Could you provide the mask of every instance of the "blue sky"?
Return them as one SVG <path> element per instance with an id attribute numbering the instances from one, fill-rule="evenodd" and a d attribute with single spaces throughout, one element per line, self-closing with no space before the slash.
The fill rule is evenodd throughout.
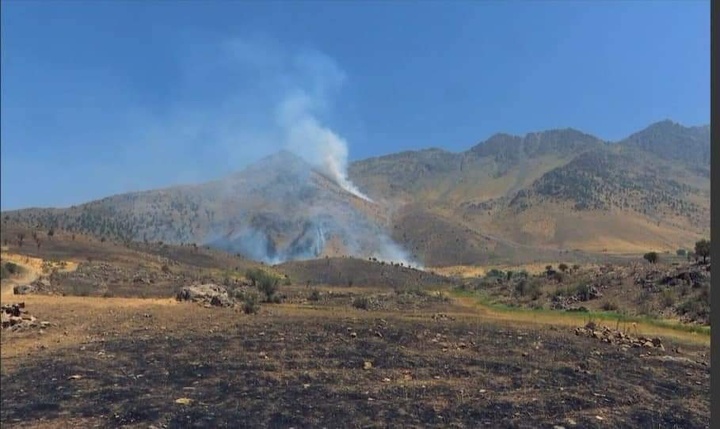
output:
<path id="1" fill-rule="evenodd" d="M 9 0 L 2 4 L 1 204 L 3 210 L 33 206 L 67 206 L 118 193 L 210 180 L 241 169 L 254 160 L 289 145 L 319 157 L 324 149 L 341 151 L 346 146 L 350 160 L 427 147 L 462 151 L 497 132 L 522 133 L 570 126 L 613 141 L 666 117 L 690 126 L 710 123 L 710 1 L 515 1 L 511 2 L 477 1 L 284 1 L 29 1 Z M 288 125 L 288 106 L 313 119 L 317 133 L 299 139 L 293 124 Z M 314 136 L 325 140 L 322 147 L 307 141 Z"/>

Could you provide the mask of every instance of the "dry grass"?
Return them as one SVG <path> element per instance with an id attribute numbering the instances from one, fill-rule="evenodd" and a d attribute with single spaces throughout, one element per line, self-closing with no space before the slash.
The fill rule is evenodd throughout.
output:
<path id="1" fill-rule="evenodd" d="M 3 331 L 0 337 L 0 379 L 3 389 L 0 417 L 3 426 L 30 428 L 88 427 L 288 427 L 471 427 L 484 426 L 527 427 L 569 426 L 569 418 L 582 427 L 650 427 L 654 426 L 709 427 L 709 346 L 705 337 L 639 324 L 641 334 L 662 336 L 667 350 L 624 349 L 572 334 L 573 328 L 585 324 L 583 316 L 541 312 L 503 311 L 481 305 L 474 299 L 462 296 L 450 300 L 434 294 L 431 287 L 394 290 L 386 284 L 310 286 L 297 283 L 279 288 L 284 304 L 263 304 L 258 315 L 245 315 L 240 308 L 207 308 L 169 298 L 155 299 L 25 295 L 21 297 L 31 314 L 53 324 L 45 330 Z M 136 263 L 145 253 L 119 249 L 106 254 L 115 264 Z M 381 305 L 356 310 L 351 303 L 362 296 Z M 44 261 L 32 259 L 28 264 L 35 274 Z M 7 256 L 22 264 L 24 255 Z M 371 270 L 376 264 L 362 264 L 357 266 Z M 318 300 L 308 299 L 315 290 Z M 221 265 L 206 270 L 223 270 Z"/>

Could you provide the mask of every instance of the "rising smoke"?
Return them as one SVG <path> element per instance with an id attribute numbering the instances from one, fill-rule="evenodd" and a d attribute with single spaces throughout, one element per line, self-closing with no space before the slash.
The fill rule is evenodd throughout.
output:
<path id="1" fill-rule="evenodd" d="M 225 130 L 221 137 L 230 154 L 228 159 L 245 159 L 247 153 L 274 152 L 284 149 L 303 159 L 302 163 L 285 156 L 277 156 L 258 168 L 249 167 L 250 172 L 241 184 L 228 184 L 226 192 L 227 205 L 237 206 L 237 218 L 230 224 L 217 224 L 207 234 L 206 243 L 244 254 L 248 257 L 273 264 L 286 261 L 316 258 L 323 254 L 330 242 L 341 243 L 346 255 L 364 258 L 373 257 L 382 260 L 418 266 L 372 217 L 359 211 L 344 197 L 322 191 L 313 180 L 312 170 L 317 171 L 348 193 L 371 204 L 378 210 L 382 209 L 350 181 L 347 174 L 349 143 L 328 126 L 324 116 L 333 109 L 333 102 L 346 79 L 346 75 L 331 58 L 319 52 L 306 50 L 291 53 L 274 45 L 249 41 L 235 41 L 229 45 L 234 70 L 256 84 L 247 93 L 264 94 L 254 103 L 242 103 L 234 116 L 223 113 L 214 118 L 214 130 Z M 256 200 L 259 195 L 265 201 L 257 206 L 249 207 L 246 202 Z M 244 118 L 252 118 L 251 125 L 238 126 Z"/>
<path id="2" fill-rule="evenodd" d="M 373 201 L 360 191 L 347 177 L 348 143 L 331 130 L 321 125 L 311 112 L 312 105 L 311 100 L 304 92 L 287 98 L 281 105 L 278 114 L 279 122 L 285 131 L 286 148 L 294 152 L 319 168 L 340 186 L 348 192 L 371 203 Z"/>

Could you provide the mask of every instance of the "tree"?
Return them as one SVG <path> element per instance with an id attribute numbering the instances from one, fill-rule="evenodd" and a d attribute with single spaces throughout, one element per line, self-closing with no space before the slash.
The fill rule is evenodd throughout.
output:
<path id="1" fill-rule="evenodd" d="M 649 263 L 654 264 L 658 261 L 659 257 L 658 253 L 653 251 L 654 252 L 649 252 L 644 255 L 643 258 L 649 262 Z"/>
<path id="2" fill-rule="evenodd" d="M 48 230 L 47 236 L 51 239 L 53 237 L 55 232 L 53 228 L 52 228 Z"/>
<path id="3" fill-rule="evenodd" d="M 710 240 L 703 239 L 695 243 L 695 252 L 698 256 L 703 258 L 703 264 L 705 264 L 707 259 L 710 255 L 710 251 L 711 247 L 710 244 Z"/>
<path id="4" fill-rule="evenodd" d="M 558 267 L 563 273 L 567 271 L 569 267 L 566 264 L 562 263 L 558 265 Z"/>

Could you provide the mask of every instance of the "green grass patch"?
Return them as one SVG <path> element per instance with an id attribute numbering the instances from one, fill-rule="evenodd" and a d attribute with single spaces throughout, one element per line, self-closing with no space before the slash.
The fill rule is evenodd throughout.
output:
<path id="1" fill-rule="evenodd" d="M 679 331 L 699 334 L 710 336 L 710 326 L 684 324 L 676 321 L 659 319 L 647 316 L 631 316 L 613 311 L 591 311 L 579 313 L 562 311 L 543 308 L 531 308 L 515 306 L 492 301 L 488 295 L 481 292 L 475 292 L 464 290 L 456 289 L 452 291 L 453 296 L 474 298 L 480 304 L 493 310 L 512 313 L 543 314 L 588 321 L 591 320 L 598 321 L 628 323 L 634 322 Z"/>

